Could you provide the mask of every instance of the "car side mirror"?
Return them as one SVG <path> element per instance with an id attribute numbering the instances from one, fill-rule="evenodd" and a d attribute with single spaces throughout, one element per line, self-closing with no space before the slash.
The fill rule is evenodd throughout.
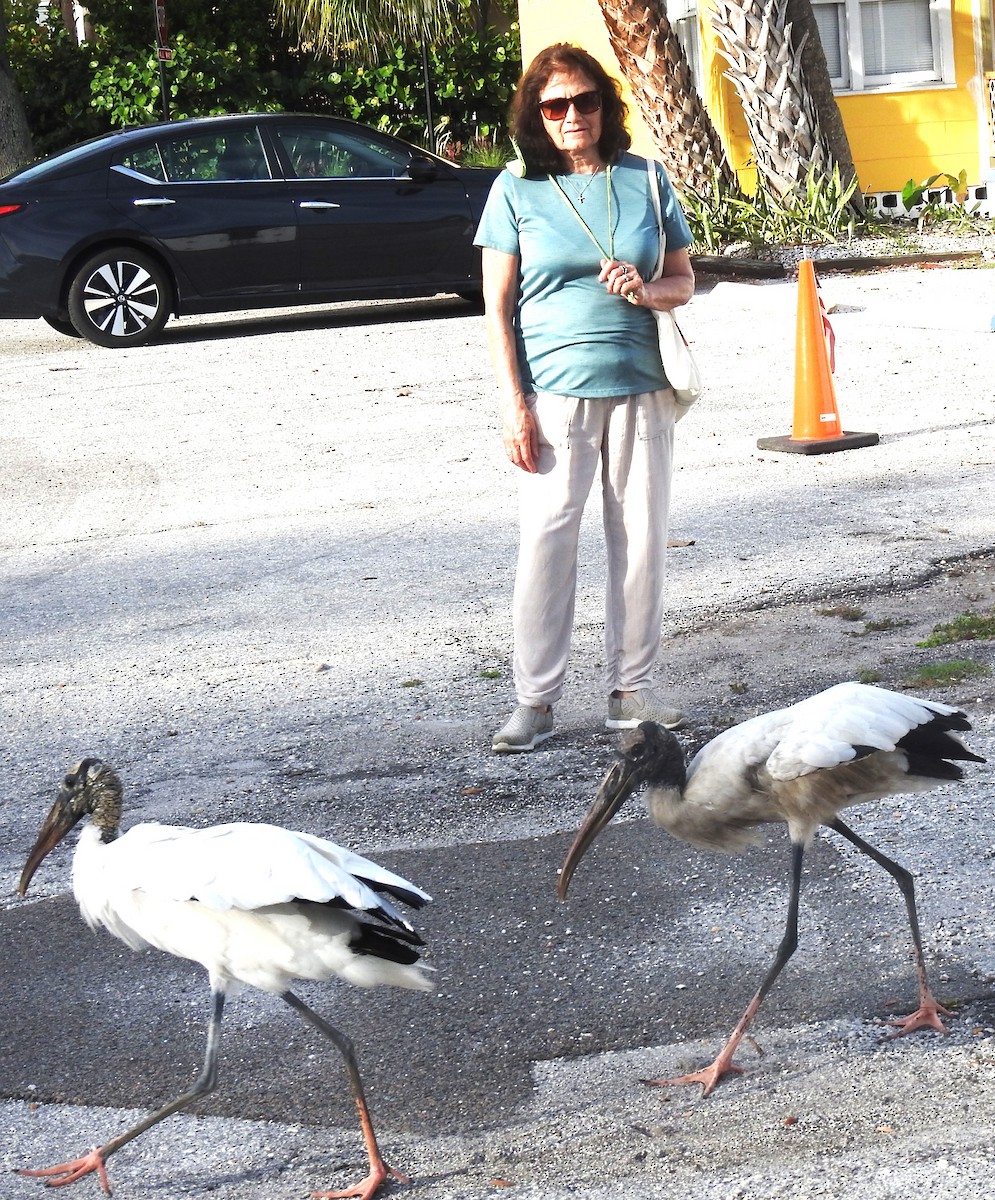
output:
<path id="1" fill-rule="evenodd" d="M 410 161 L 407 171 L 408 175 L 413 182 L 422 184 L 432 182 L 437 176 L 438 172 L 437 165 L 429 159 L 417 157 Z"/>

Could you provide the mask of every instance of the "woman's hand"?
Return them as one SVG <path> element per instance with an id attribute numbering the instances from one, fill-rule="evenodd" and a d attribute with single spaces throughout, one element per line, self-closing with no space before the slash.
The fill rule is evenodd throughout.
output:
<path id="1" fill-rule="evenodd" d="M 530 473 L 536 473 L 538 469 L 538 427 L 532 411 L 524 403 L 505 409 L 502 434 L 504 446 L 510 462 L 515 466 Z"/>
<path id="2" fill-rule="evenodd" d="M 608 292 L 619 295 L 631 303 L 640 304 L 644 283 L 636 266 L 613 259 L 602 259 L 598 281 L 605 283 Z"/>
<path id="3" fill-rule="evenodd" d="M 608 292 L 622 296 L 631 303 L 662 311 L 672 310 L 686 304 L 694 295 L 695 279 L 693 269 L 687 249 L 665 252 L 663 274 L 658 278 L 647 282 L 642 279 L 636 267 L 617 260 L 602 260 L 599 281 L 605 283 Z"/>
<path id="4" fill-rule="evenodd" d="M 489 349 L 499 390 L 502 395 L 502 439 L 510 463 L 533 474 L 538 470 L 538 428 L 534 415 L 528 407 L 519 377 L 514 330 L 514 318 L 518 292 L 519 257 L 484 247 L 482 253 L 483 287 Z"/>

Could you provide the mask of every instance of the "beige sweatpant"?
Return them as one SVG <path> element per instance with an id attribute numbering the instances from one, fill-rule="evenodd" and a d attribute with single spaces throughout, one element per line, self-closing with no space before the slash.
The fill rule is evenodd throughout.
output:
<path id="1" fill-rule="evenodd" d="M 513 604 L 515 684 L 519 703 L 532 706 L 552 704 L 560 698 L 568 660 L 574 614 L 579 533 L 582 515 L 599 463 L 601 467 L 603 514 L 607 553 L 605 667 L 607 691 L 647 688 L 660 645 L 675 411 L 671 389 L 611 398 L 584 399 L 541 393 L 530 400 L 540 431 L 539 472 L 519 472 L 520 544 Z"/>

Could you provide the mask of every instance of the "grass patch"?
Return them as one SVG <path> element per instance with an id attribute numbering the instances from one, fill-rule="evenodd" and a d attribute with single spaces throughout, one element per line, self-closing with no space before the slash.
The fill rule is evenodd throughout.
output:
<path id="1" fill-rule="evenodd" d="M 930 648 L 967 640 L 982 640 L 995 638 L 995 611 L 984 614 L 962 613 L 949 622 L 936 625 L 928 638 L 918 643 L 919 647 Z"/>
<path id="2" fill-rule="evenodd" d="M 865 622 L 865 633 L 877 632 L 881 632 L 909 626 L 912 622 L 906 619 L 892 618 L 885 618 L 878 620 Z"/>
<path id="3" fill-rule="evenodd" d="M 816 609 L 818 615 L 838 617 L 843 620 L 850 621 L 858 621 L 863 619 L 865 615 L 865 610 L 856 605 L 840 604 L 831 607 Z"/>
<path id="4" fill-rule="evenodd" d="M 503 672 L 499 669 L 485 669 L 479 672 L 479 679 L 495 680 L 503 677 Z"/>
<path id="5" fill-rule="evenodd" d="M 841 620 L 864 620 L 864 611 L 861 606 L 854 604 L 835 604 L 830 608 L 816 608 L 816 612 L 822 617 L 837 617 Z"/>
<path id="6" fill-rule="evenodd" d="M 873 684 L 879 682 L 882 678 L 881 672 L 868 668 L 863 668 L 858 671 L 856 675 L 857 681 L 864 684 Z"/>
<path id="7" fill-rule="evenodd" d="M 949 686 L 960 683 L 971 677 L 986 676 L 991 674 L 990 668 L 985 665 L 969 659 L 957 659 L 938 663 L 925 665 L 919 668 L 915 674 L 906 680 L 906 685 L 910 687 Z"/>

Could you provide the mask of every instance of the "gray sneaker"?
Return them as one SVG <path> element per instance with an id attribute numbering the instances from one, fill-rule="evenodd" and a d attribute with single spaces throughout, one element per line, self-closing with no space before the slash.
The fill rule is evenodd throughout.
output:
<path id="1" fill-rule="evenodd" d="M 492 742 L 492 751 L 496 753 L 512 753 L 530 751 L 552 735 L 553 725 L 552 709 L 544 711 L 520 704 L 514 711 L 508 721 L 494 736 Z"/>
<path id="2" fill-rule="evenodd" d="M 625 697 L 608 697 L 608 717 L 606 721 L 606 728 L 616 730 L 636 728 L 642 721 L 653 721 L 669 729 L 680 729 L 686 724 L 686 717 L 682 711 L 656 696 L 650 689 L 640 689 L 633 695 Z"/>

